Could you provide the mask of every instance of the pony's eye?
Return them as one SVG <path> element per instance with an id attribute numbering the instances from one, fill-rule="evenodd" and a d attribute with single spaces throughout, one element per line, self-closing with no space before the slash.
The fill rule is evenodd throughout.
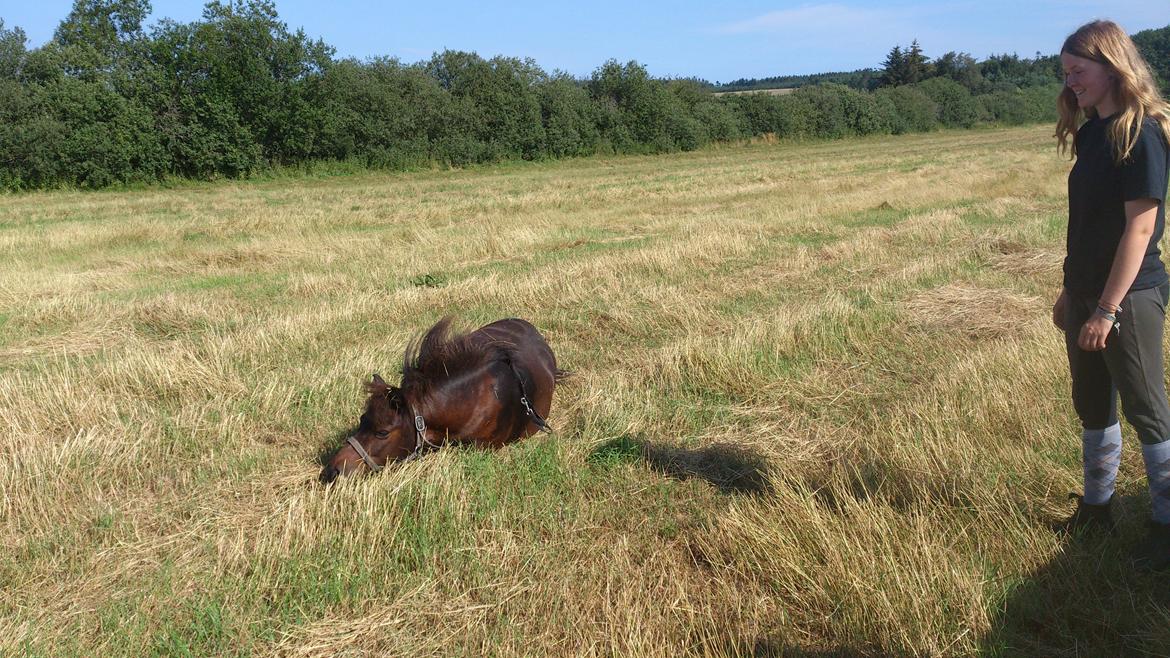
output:
<path id="1" fill-rule="evenodd" d="M 389 430 L 383 430 L 375 433 L 376 437 L 381 438 L 385 438 L 390 434 Z"/>

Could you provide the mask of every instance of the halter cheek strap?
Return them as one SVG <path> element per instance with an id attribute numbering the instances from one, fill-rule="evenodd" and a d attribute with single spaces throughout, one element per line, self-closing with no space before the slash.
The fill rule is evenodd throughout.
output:
<path id="1" fill-rule="evenodd" d="M 355 437 L 351 436 L 347 438 L 347 442 L 357 453 L 371 470 L 375 472 L 380 472 L 385 466 L 378 465 L 356 439 Z"/>
<path id="2" fill-rule="evenodd" d="M 432 442 L 426 438 L 427 427 L 424 419 L 422 415 L 416 414 L 414 417 L 414 425 L 416 433 L 416 445 L 413 451 L 402 461 L 408 462 L 418 458 L 422 454 L 424 447 L 439 448 L 441 445 Z"/>

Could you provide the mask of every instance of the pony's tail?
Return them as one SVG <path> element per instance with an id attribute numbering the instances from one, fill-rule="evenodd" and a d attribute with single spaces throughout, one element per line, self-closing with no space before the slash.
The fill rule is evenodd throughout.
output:
<path id="1" fill-rule="evenodd" d="M 569 378 L 574 374 L 572 371 L 564 370 L 557 368 L 554 373 L 554 378 L 555 382 L 560 382 L 565 380 Z"/>

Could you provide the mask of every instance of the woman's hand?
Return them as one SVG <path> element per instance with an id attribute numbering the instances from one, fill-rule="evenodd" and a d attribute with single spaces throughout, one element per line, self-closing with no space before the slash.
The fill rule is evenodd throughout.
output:
<path id="1" fill-rule="evenodd" d="M 1052 309 L 1052 321 L 1055 326 L 1062 331 L 1065 331 L 1065 312 L 1068 296 L 1066 292 L 1062 290 Z"/>
<path id="2" fill-rule="evenodd" d="M 1107 339 L 1114 326 L 1112 322 L 1102 315 L 1095 313 L 1085 322 L 1081 329 L 1078 340 L 1078 346 L 1084 351 L 1099 351 L 1105 348 Z"/>

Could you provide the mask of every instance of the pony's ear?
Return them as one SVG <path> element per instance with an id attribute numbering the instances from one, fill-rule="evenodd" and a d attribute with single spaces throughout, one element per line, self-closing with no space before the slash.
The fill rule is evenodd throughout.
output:
<path id="1" fill-rule="evenodd" d="M 392 386 L 388 386 L 386 392 L 387 399 L 392 409 L 399 411 L 405 411 L 406 407 L 405 399 L 400 388 Z"/>
<path id="2" fill-rule="evenodd" d="M 379 374 L 375 373 L 372 377 L 372 384 L 379 386 L 387 386 L 386 382 L 381 377 Z"/>

